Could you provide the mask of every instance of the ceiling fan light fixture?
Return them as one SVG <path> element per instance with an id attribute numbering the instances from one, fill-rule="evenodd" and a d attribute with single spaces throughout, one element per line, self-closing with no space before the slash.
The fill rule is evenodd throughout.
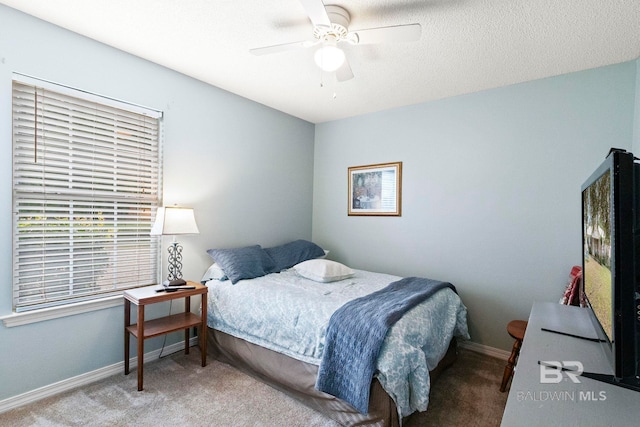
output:
<path id="1" fill-rule="evenodd" d="M 344 63 L 345 59 L 345 55 L 343 51 L 339 48 L 333 44 L 325 44 L 315 52 L 314 59 L 316 64 L 323 70 L 328 72 L 332 72 L 337 70 Z"/>

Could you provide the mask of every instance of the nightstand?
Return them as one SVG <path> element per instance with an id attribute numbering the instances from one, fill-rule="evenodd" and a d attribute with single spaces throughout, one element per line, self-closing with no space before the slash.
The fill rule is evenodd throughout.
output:
<path id="1" fill-rule="evenodd" d="M 160 285 L 148 286 L 124 291 L 124 374 L 129 375 L 129 364 L 130 334 L 137 338 L 137 369 L 138 391 L 143 390 L 143 372 L 144 340 L 153 337 L 181 330 L 185 330 L 185 354 L 189 354 L 189 328 L 198 327 L 199 344 L 201 352 L 202 366 L 206 366 L 207 293 L 208 288 L 202 284 L 188 281 L 186 285 L 195 287 L 195 289 L 184 289 L 171 292 L 155 292 Z M 185 298 L 185 312 L 146 321 L 144 319 L 145 306 L 148 305 L 180 298 Z M 201 295 L 201 317 L 190 312 L 190 296 Z M 137 324 L 131 324 L 131 303 L 137 306 Z"/>

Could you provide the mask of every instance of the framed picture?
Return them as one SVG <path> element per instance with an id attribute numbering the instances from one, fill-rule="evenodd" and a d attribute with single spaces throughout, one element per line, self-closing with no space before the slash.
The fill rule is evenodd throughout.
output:
<path id="1" fill-rule="evenodd" d="M 401 216 L 401 194 L 402 162 L 396 162 L 353 167 L 348 167 L 348 192 L 349 196 L 348 207 L 348 215 L 375 216 Z"/>

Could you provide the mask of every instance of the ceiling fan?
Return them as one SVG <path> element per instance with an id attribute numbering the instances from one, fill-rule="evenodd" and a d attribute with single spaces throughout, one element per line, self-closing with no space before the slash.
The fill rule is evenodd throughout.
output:
<path id="1" fill-rule="evenodd" d="M 295 42 L 250 49 L 251 53 L 255 55 L 263 55 L 320 45 L 315 54 L 314 58 L 317 65 L 325 71 L 335 72 L 337 81 L 345 81 L 354 77 L 353 73 L 343 51 L 338 47 L 339 43 L 347 42 L 353 45 L 416 41 L 421 37 L 421 27 L 418 23 L 403 25 L 372 28 L 354 31 L 349 31 L 350 15 L 343 7 L 335 5 L 324 5 L 321 0 L 300 0 L 313 25 L 313 39 Z"/>

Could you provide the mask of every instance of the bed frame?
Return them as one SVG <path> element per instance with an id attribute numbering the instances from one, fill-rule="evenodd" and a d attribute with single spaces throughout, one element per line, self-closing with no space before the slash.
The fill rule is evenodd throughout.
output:
<path id="1" fill-rule="evenodd" d="M 318 366 L 300 361 L 290 357 L 240 339 L 208 327 L 208 349 L 211 356 L 238 369 L 300 401 L 344 426 L 381 426 L 398 427 L 400 424 L 395 403 L 382 387 L 377 379 L 372 381 L 368 414 L 362 414 L 342 400 L 315 389 Z M 451 342 L 447 352 L 436 368 L 430 373 L 432 383 L 441 371 L 455 361 L 457 354 L 455 336 Z"/>

